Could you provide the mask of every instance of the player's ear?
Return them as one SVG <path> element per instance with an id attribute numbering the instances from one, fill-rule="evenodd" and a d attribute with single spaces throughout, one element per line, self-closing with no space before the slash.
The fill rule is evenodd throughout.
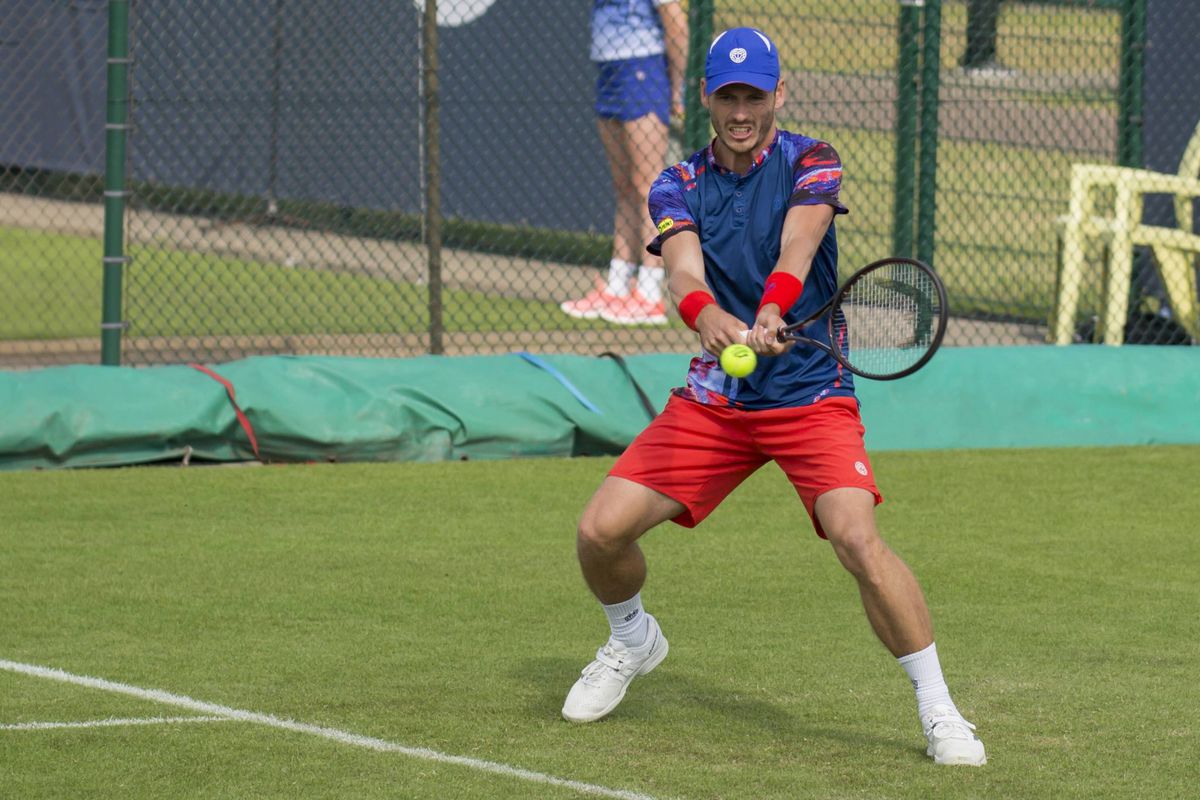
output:
<path id="1" fill-rule="evenodd" d="M 774 106 L 776 110 L 780 109 L 785 103 L 787 93 L 784 79 L 781 77 L 777 82 L 775 93 L 775 102 Z"/>
<path id="2" fill-rule="evenodd" d="M 706 79 L 702 77 L 700 80 L 700 99 L 701 103 L 704 108 L 709 108 L 709 97 L 706 83 Z"/>

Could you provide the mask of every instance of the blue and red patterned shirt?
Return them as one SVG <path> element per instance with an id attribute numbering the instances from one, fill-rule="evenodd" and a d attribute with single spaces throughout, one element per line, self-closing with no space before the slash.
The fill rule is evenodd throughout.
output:
<path id="1" fill-rule="evenodd" d="M 849 212 L 839 199 L 842 171 L 839 155 L 829 143 L 779 129 L 776 138 L 756 156 L 749 172 L 740 175 L 717 164 L 710 146 L 662 172 L 649 191 L 649 212 L 659 232 L 647 250 L 660 256 L 662 242 L 681 231 L 697 232 L 704 258 L 706 281 L 720 307 L 750 325 L 754 321 L 767 276 L 773 271 L 780 256 L 782 227 L 787 210 L 797 205 L 830 204 L 837 215 Z M 760 409 L 809 405 L 829 396 L 854 396 L 853 378 L 832 357 L 815 348 L 798 345 L 779 357 L 761 358 L 757 370 L 741 380 L 724 374 L 715 355 L 704 352 L 692 360 L 685 386 L 674 392 L 701 403 Z M 838 288 L 838 253 L 835 226 L 831 223 L 815 255 L 799 301 L 783 318 L 789 323 L 801 321 L 822 307 Z M 816 326 L 805 334 L 822 340 L 825 335 L 823 326 Z"/>

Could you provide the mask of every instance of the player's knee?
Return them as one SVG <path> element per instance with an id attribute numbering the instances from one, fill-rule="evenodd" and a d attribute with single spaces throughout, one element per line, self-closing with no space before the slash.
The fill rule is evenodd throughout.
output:
<path id="1" fill-rule="evenodd" d="M 833 546 L 839 560 L 853 575 L 864 580 L 871 580 L 872 576 L 880 574 L 886 555 L 886 548 L 873 525 L 860 523 L 842 526 L 826 527 L 826 533 Z"/>
<path id="2" fill-rule="evenodd" d="M 600 556 L 613 555 L 620 552 L 627 546 L 631 537 L 629 533 L 621 528 L 611 516 L 590 509 L 584 513 L 577 527 L 577 549 L 580 553 Z"/>

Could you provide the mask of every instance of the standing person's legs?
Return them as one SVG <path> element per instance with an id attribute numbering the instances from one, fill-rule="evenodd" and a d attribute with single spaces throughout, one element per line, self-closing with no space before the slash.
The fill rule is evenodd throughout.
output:
<path id="1" fill-rule="evenodd" d="M 665 275 L 661 259 L 646 252 L 646 246 L 656 234 L 648 209 L 648 198 L 651 185 L 665 167 L 669 132 L 667 122 L 652 111 L 636 119 L 618 123 L 603 134 L 612 170 L 616 204 L 614 227 L 614 261 L 637 265 L 636 287 L 626 303 L 613 305 L 603 316 L 607 321 L 625 324 L 662 324 L 666 322 L 663 286 Z M 614 171 L 619 168 L 623 171 L 621 177 Z"/>
<path id="2" fill-rule="evenodd" d="M 628 260 L 634 246 L 624 239 L 627 228 L 622 224 L 628 213 L 621 199 L 629 194 L 626 185 L 629 181 L 630 167 L 623 141 L 622 123 L 619 119 L 602 117 L 597 120 L 599 135 L 605 151 L 613 186 L 615 204 L 614 233 L 614 245 L 608 271 L 595 287 L 578 299 L 566 301 L 560 304 L 561 311 L 573 317 L 587 319 L 599 319 L 606 309 L 626 302 L 632 292 L 632 285 L 637 273 L 637 260 Z"/>
<path id="3" fill-rule="evenodd" d="M 634 179 L 634 151 L 631 146 L 630 123 L 617 119 L 598 119 L 597 124 L 599 136 L 607 159 L 614 200 L 613 244 L 612 256 L 615 261 L 620 261 L 631 265 L 630 279 L 640 259 L 639 232 L 640 228 L 636 203 L 637 191 Z M 627 295 L 630 288 L 627 284 L 621 294 Z"/>
<path id="4" fill-rule="evenodd" d="M 578 300 L 567 301 L 559 305 L 564 312 L 577 318 L 602 318 L 619 324 L 665 324 L 667 320 L 662 293 L 663 275 L 661 260 L 649 256 L 644 249 L 655 233 L 647 208 L 649 186 L 665 166 L 669 135 L 670 88 L 665 55 L 599 63 L 595 109 L 598 119 L 598 130 L 608 163 L 614 194 L 613 250 L 607 275 L 594 290 Z"/>
<path id="5" fill-rule="evenodd" d="M 667 165 L 668 124 L 653 112 L 636 119 L 622 123 L 621 144 L 623 148 L 623 160 L 627 166 L 627 178 L 621 187 L 624 194 L 622 202 L 628 212 L 624 222 L 624 239 L 632 245 L 626 258 L 642 264 L 661 265 L 661 259 L 646 252 L 645 247 L 654 237 L 656 232 L 648 211 L 647 202 L 651 185 Z"/>

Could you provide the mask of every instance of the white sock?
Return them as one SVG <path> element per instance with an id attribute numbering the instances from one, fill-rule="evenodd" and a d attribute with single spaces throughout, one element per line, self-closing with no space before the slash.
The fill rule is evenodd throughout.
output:
<path id="1" fill-rule="evenodd" d="M 609 620 L 613 639 L 630 648 L 636 648 L 645 643 L 649 632 L 647 616 L 642 605 L 640 592 L 622 603 L 602 606 Z"/>
<path id="2" fill-rule="evenodd" d="M 637 281 L 639 294 L 648 301 L 657 303 L 663 299 L 663 283 L 665 276 L 665 269 L 661 267 L 652 267 L 643 265 L 639 268 Z"/>
<path id="3" fill-rule="evenodd" d="M 613 258 L 610 263 L 605 290 L 607 293 L 619 296 L 628 296 L 630 292 L 630 285 L 638 265 L 619 259 Z"/>
<path id="4" fill-rule="evenodd" d="M 936 650 L 936 645 L 931 643 L 928 647 L 915 653 L 900 657 L 898 660 L 915 687 L 919 716 L 923 715 L 935 705 L 948 705 L 957 710 L 951 698 L 943 676 Z"/>

